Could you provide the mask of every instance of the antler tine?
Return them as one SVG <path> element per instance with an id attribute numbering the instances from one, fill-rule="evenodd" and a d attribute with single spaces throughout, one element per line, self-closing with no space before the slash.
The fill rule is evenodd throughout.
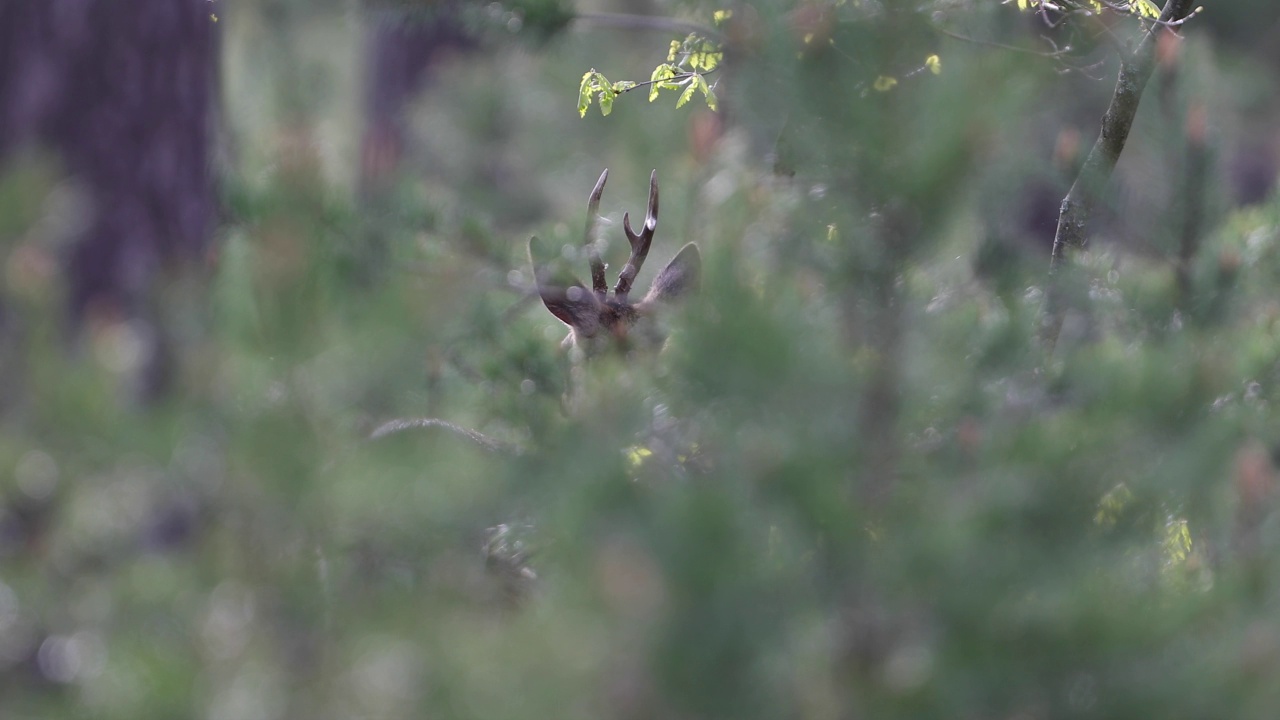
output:
<path id="1" fill-rule="evenodd" d="M 607 167 L 600 176 L 589 197 L 588 214 L 584 236 L 584 243 L 586 247 L 591 273 L 592 288 L 597 297 L 602 301 L 606 300 L 607 292 L 607 282 L 605 276 L 605 267 L 600 255 L 598 231 L 599 225 L 599 206 L 602 194 L 608 175 Z"/>
<path id="2" fill-rule="evenodd" d="M 624 214 L 623 227 L 631 247 L 631 256 L 621 272 L 615 290 L 615 296 L 618 301 L 625 301 L 635 279 L 647 256 L 656 228 L 659 206 L 659 194 L 655 168 L 651 174 L 648 208 L 644 225 L 639 235 L 633 231 L 629 223 L 629 214 Z"/>

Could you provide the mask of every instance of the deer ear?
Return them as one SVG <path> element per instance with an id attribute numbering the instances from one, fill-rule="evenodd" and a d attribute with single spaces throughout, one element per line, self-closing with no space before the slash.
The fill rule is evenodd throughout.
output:
<path id="1" fill-rule="evenodd" d="M 689 243 L 657 274 L 648 292 L 640 304 L 644 309 L 656 303 L 666 303 L 680 300 L 685 296 L 697 291 L 700 283 L 701 271 L 701 262 L 700 253 L 695 243 Z"/>
<path id="2" fill-rule="evenodd" d="M 574 275 L 555 260 L 540 264 L 536 258 L 545 255 L 545 245 L 536 237 L 531 237 L 529 244 L 529 253 L 539 294 L 546 308 L 557 318 L 585 336 L 594 335 L 599 325 L 599 302 L 595 295 L 581 284 Z"/>
<path id="3" fill-rule="evenodd" d="M 590 337 L 597 333 L 600 323 L 600 306 L 593 293 L 579 283 L 565 288 L 540 286 L 539 291 L 542 300 L 547 309 L 557 318 L 583 336 Z"/>

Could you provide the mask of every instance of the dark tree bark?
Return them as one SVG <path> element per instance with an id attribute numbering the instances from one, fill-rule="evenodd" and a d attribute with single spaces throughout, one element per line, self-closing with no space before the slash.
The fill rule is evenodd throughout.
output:
<path id="1" fill-rule="evenodd" d="M 88 210 L 66 258 L 71 319 L 76 326 L 93 317 L 135 317 L 144 313 L 143 306 L 160 269 L 204 257 L 216 203 L 209 163 L 216 81 L 216 26 L 208 0 L 5 0 L 0 3 L 0 164 L 26 145 L 52 151 L 67 176 L 84 194 Z"/>

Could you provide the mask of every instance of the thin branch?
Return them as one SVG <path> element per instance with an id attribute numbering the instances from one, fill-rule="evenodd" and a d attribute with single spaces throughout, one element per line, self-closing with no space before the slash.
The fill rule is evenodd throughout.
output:
<path id="1" fill-rule="evenodd" d="M 623 94 L 640 88 L 649 86 L 657 83 L 670 82 L 681 85 L 685 85 L 694 78 L 698 76 L 706 77 L 715 73 L 720 69 L 718 67 L 711 70 L 699 72 L 697 71 L 684 71 L 676 74 L 671 77 L 659 80 L 653 80 L 638 82 L 630 86 L 618 90 L 618 94 Z"/>
<path id="2" fill-rule="evenodd" d="M 1095 14 L 1085 16 L 1089 21 L 1097 27 L 1097 32 L 1093 35 L 1091 39 L 1096 40 L 1100 39 L 1113 49 L 1116 53 L 1122 57 L 1132 51 L 1132 47 L 1127 44 L 1124 40 L 1117 35 L 1110 25 L 1103 21 L 1101 17 Z"/>
<path id="3" fill-rule="evenodd" d="M 1043 40 L 1054 49 L 1049 52 L 1010 45 L 993 41 L 978 39 L 935 26 L 935 31 L 947 37 L 968 43 L 1020 53 L 1055 61 L 1064 68 L 1063 72 L 1078 72 L 1092 79 L 1101 80 L 1090 72 L 1102 63 L 1095 63 L 1091 65 L 1080 65 L 1066 61 L 1073 49 L 1070 45 L 1060 48 L 1049 38 L 1042 36 Z"/>
<path id="4" fill-rule="evenodd" d="M 1122 59 L 1112 99 L 1101 121 L 1100 133 L 1062 203 L 1050 261 L 1050 277 L 1042 335 L 1047 352 L 1052 352 L 1061 329 L 1064 314 L 1060 289 L 1054 278 L 1068 252 L 1087 246 L 1086 227 L 1096 207 L 1100 193 L 1110 178 L 1129 135 L 1146 85 L 1154 69 L 1156 57 L 1156 31 L 1170 22 L 1182 20 L 1191 10 L 1192 0 L 1168 0 L 1157 23 L 1145 33 L 1135 50 Z"/>
<path id="5" fill-rule="evenodd" d="M 520 454 L 523 450 L 518 446 L 486 435 L 478 431 L 436 418 L 397 418 L 383 423 L 370 433 L 368 440 L 376 440 L 411 429 L 437 427 L 446 429 L 471 440 L 490 452 L 506 454 Z"/>
<path id="6" fill-rule="evenodd" d="M 986 40 L 970 37 L 939 27 L 935 26 L 934 30 L 943 35 L 958 40 L 978 45 L 1011 51 L 1049 59 L 1056 59 L 1065 55 L 1070 51 L 1069 47 L 1051 52 L 1047 52 Z"/>

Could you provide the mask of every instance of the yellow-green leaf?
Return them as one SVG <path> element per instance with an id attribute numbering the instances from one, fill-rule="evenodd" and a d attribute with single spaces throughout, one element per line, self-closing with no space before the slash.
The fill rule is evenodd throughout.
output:
<path id="1" fill-rule="evenodd" d="M 651 85 L 650 90 L 649 101 L 652 102 L 656 100 L 660 89 L 667 87 L 677 87 L 667 81 L 675 75 L 675 69 L 673 65 L 669 64 L 663 64 L 656 67 L 653 72 L 650 79 Z"/>
<path id="2" fill-rule="evenodd" d="M 876 91 L 885 92 L 893 88 L 898 82 L 896 78 L 889 76 L 881 75 L 873 82 L 873 87 Z"/>
<path id="3" fill-rule="evenodd" d="M 678 109 L 688 102 L 692 97 L 694 92 L 697 88 L 696 83 L 690 83 L 681 94 L 677 102 L 676 108 Z"/>
<path id="4" fill-rule="evenodd" d="M 580 113 L 580 117 L 584 117 L 591 103 L 592 89 L 592 85 L 591 81 L 595 73 L 593 69 L 584 74 L 580 87 L 578 107 Z"/>
<path id="5" fill-rule="evenodd" d="M 1131 0 L 1131 8 L 1138 14 L 1143 17 L 1154 18 L 1158 18 L 1160 14 L 1160 10 L 1152 0 Z"/>
<path id="6" fill-rule="evenodd" d="M 1162 548 L 1165 554 L 1166 562 L 1173 564 L 1184 562 L 1191 553 L 1193 542 L 1186 519 L 1179 518 L 1170 520 L 1165 527 L 1165 536 L 1162 543 Z"/>
<path id="7" fill-rule="evenodd" d="M 718 66 L 723 57 L 723 53 L 720 45 L 704 39 L 698 38 L 694 44 L 689 59 L 690 67 L 695 70 L 712 71 Z"/>
<path id="8" fill-rule="evenodd" d="M 1099 502 L 1098 509 L 1094 517 L 1094 524 L 1109 527 L 1114 526 L 1123 511 L 1131 504 L 1134 499 L 1133 493 L 1124 483 L 1120 483 L 1105 494 Z"/>
<path id="9" fill-rule="evenodd" d="M 653 454 L 649 448 L 641 446 L 632 446 L 626 450 L 627 459 L 629 464 L 633 470 L 637 469 L 643 465 Z"/>

